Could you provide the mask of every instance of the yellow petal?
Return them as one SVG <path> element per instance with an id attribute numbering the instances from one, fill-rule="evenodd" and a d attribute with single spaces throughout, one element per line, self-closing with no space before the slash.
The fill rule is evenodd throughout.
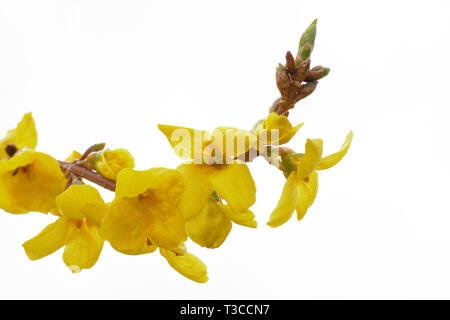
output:
<path id="1" fill-rule="evenodd" d="M 271 214 L 270 218 L 267 224 L 271 227 L 277 227 L 285 223 L 291 218 L 294 211 L 296 207 L 298 198 L 297 183 L 297 179 L 296 175 L 293 171 L 289 176 L 284 186 L 281 197 L 276 207 Z"/>
<path id="2" fill-rule="evenodd" d="M 315 171 L 310 174 L 306 180 L 299 180 L 298 185 L 298 200 L 296 209 L 297 211 L 297 217 L 300 221 L 305 215 L 308 209 L 313 203 L 315 199 L 317 193 L 318 187 L 318 175 L 316 171 Z"/>
<path id="3" fill-rule="evenodd" d="M 201 159 L 204 148 L 211 142 L 208 131 L 195 130 L 190 128 L 167 125 L 158 125 L 159 130 L 164 134 L 174 150 L 177 156 L 183 159 Z"/>
<path id="4" fill-rule="evenodd" d="M 141 204 L 137 198 L 122 198 L 120 199 L 115 199 L 111 204 L 102 222 L 101 229 L 101 233 L 105 239 L 109 241 L 112 247 L 116 250 L 125 254 L 140 254 L 152 252 L 156 249 L 149 238 L 148 231 L 148 221 L 145 217 L 146 211 L 143 210 Z"/>
<path id="5" fill-rule="evenodd" d="M 286 116 L 281 116 L 274 112 L 271 112 L 268 116 L 256 129 L 259 141 L 263 145 L 280 145 L 289 142 L 296 133 L 302 127 L 303 123 L 296 126 L 292 128 L 292 125 Z"/>
<path id="6" fill-rule="evenodd" d="M 87 219 L 98 226 L 100 226 L 107 209 L 107 207 L 97 189 L 89 185 L 72 185 L 57 197 L 55 201 L 61 214 L 66 217 L 76 219 Z"/>
<path id="7" fill-rule="evenodd" d="M 158 204 L 152 201 L 150 195 L 150 199 L 141 201 L 143 206 L 147 212 L 146 216 L 148 223 L 148 233 L 153 244 L 166 249 L 170 249 L 178 246 L 185 241 L 187 238 L 185 231 L 185 222 L 181 215 L 176 207 L 169 203 Z"/>
<path id="8" fill-rule="evenodd" d="M 82 156 L 79 152 L 75 151 L 73 151 L 71 155 L 65 159 L 65 161 L 70 162 L 80 159 Z"/>
<path id="9" fill-rule="evenodd" d="M 311 172 L 315 170 L 321 160 L 323 147 L 323 141 L 320 139 L 308 139 L 305 145 L 305 154 L 301 157 L 296 169 L 298 178 L 303 179 L 308 176 Z"/>
<path id="10" fill-rule="evenodd" d="M 134 168 L 135 165 L 133 157 L 128 150 L 120 148 L 120 149 L 109 150 L 109 149 L 101 151 L 98 155 L 95 161 L 95 165 L 96 169 L 100 174 L 109 179 L 115 181 L 119 172 L 123 169 L 128 168 Z"/>
<path id="11" fill-rule="evenodd" d="M 302 124 L 299 124 L 294 127 L 285 135 L 281 137 L 279 143 L 280 145 L 285 144 L 291 140 L 302 126 L 303 126 L 304 123 L 300 123 Z"/>
<path id="12" fill-rule="evenodd" d="M 30 164 L 34 161 L 34 152 L 27 152 L 23 153 L 19 153 L 15 154 L 12 158 L 6 159 L 0 159 L 0 175 L 6 173 L 14 172 L 17 168 L 24 167 Z"/>
<path id="13" fill-rule="evenodd" d="M 186 222 L 186 231 L 188 236 L 195 242 L 203 247 L 212 248 L 217 248 L 223 243 L 231 230 L 232 226 L 231 220 L 223 211 L 221 207 L 216 200 L 209 199 L 203 209 L 196 215 L 193 218 Z"/>
<path id="14" fill-rule="evenodd" d="M 160 250 L 161 255 L 168 261 L 169 265 L 173 268 L 178 272 L 189 279 L 200 283 L 204 283 L 208 281 L 207 268 L 205 264 L 198 258 L 194 254 L 187 253 L 181 256 L 177 256 L 173 251 L 161 249 Z"/>
<path id="15" fill-rule="evenodd" d="M 222 205 L 223 210 L 226 215 L 231 218 L 232 221 L 237 224 L 248 227 L 255 228 L 257 227 L 257 221 L 255 221 L 255 216 L 253 212 L 249 210 L 242 212 L 238 213 L 234 211 L 231 207 L 226 205 Z"/>
<path id="16" fill-rule="evenodd" d="M 246 164 L 237 163 L 233 164 L 216 166 L 214 172 L 211 174 L 210 179 L 215 191 L 223 198 L 224 198 L 234 211 L 239 212 L 246 212 L 254 203 L 256 199 L 256 187 L 250 172 Z"/>
<path id="17" fill-rule="evenodd" d="M 18 149 L 28 148 L 33 149 L 37 146 L 37 134 L 34 120 L 31 113 L 26 113 L 15 129 L 9 130 L 5 138 L 0 141 L 0 159 L 8 156 L 5 151 L 6 145 L 11 144 L 15 144 Z"/>
<path id="18" fill-rule="evenodd" d="M 33 211 L 46 213 L 54 210 L 56 206 L 55 199 L 64 190 L 67 180 L 60 167 L 58 161 L 46 154 L 33 151 L 26 151 L 22 154 L 18 154 L 8 160 L 0 160 L 0 207 L 6 211 L 14 213 Z"/>
<path id="19" fill-rule="evenodd" d="M 116 187 L 116 199 L 119 198 L 127 197 L 131 198 L 136 197 L 144 193 L 148 190 L 161 190 L 157 195 L 167 197 L 172 203 L 176 204 L 179 202 L 183 188 L 183 178 L 179 172 L 173 169 L 161 168 L 154 168 L 144 171 L 138 171 L 127 168 L 119 172 Z"/>
<path id="20" fill-rule="evenodd" d="M 341 147 L 341 149 L 337 152 L 322 158 L 317 168 L 315 169 L 319 170 L 322 170 L 330 168 L 337 164 L 346 154 L 348 151 L 352 141 L 353 137 L 353 133 L 351 130 L 348 134 L 344 143 Z"/>
<path id="21" fill-rule="evenodd" d="M 73 226 L 74 230 L 72 231 L 71 236 L 66 245 L 63 256 L 63 259 L 65 263 L 73 273 L 79 272 L 83 269 L 91 268 L 97 261 L 102 250 L 104 241 L 99 232 L 97 227 L 84 221 L 70 221 L 74 224 Z"/>
<path id="22" fill-rule="evenodd" d="M 213 142 L 215 146 L 215 152 L 229 159 L 234 158 L 246 153 L 250 148 L 250 147 L 257 148 L 256 140 L 256 136 L 248 131 L 235 128 L 225 127 L 219 127 L 214 129 L 211 135 Z"/>
<path id="23" fill-rule="evenodd" d="M 214 166 L 194 164 L 191 163 L 187 164 L 182 164 L 175 169 L 182 174 L 185 187 L 179 205 L 179 209 L 184 219 L 188 220 L 200 212 L 205 205 L 211 194 L 213 193 L 214 189 L 208 178 L 214 170 Z"/>
<path id="24" fill-rule="evenodd" d="M 66 244 L 68 237 L 70 236 L 69 219 L 65 218 L 59 218 L 56 222 L 50 224 L 39 233 L 38 235 L 24 243 L 23 246 L 28 257 L 32 260 L 36 260 L 51 254 Z"/>
<path id="25" fill-rule="evenodd" d="M 27 148 L 34 149 L 37 144 L 37 132 L 35 127 L 35 123 L 31 113 L 27 113 L 19 123 L 16 130 L 16 145 L 18 149 Z"/>

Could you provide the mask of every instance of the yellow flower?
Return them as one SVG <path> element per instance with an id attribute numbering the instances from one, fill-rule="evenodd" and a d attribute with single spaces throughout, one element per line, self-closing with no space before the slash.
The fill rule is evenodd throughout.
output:
<path id="1" fill-rule="evenodd" d="M 271 112 L 266 119 L 258 124 L 255 129 L 255 132 L 258 138 L 259 143 L 263 145 L 281 145 L 286 143 L 290 141 L 297 132 L 303 125 L 303 123 L 299 124 L 294 127 L 292 125 L 286 116 L 281 116 L 274 112 Z M 278 135 L 275 137 L 273 129 L 278 131 Z"/>
<path id="2" fill-rule="evenodd" d="M 183 177 L 185 184 L 185 191 L 182 196 L 179 206 L 181 212 L 185 220 L 189 220 L 200 212 L 205 206 L 211 195 L 215 192 L 222 198 L 225 199 L 230 208 L 235 212 L 242 213 L 247 212 L 249 208 L 253 205 L 256 199 L 256 189 L 255 184 L 248 168 L 245 164 L 239 163 L 224 165 L 200 165 L 189 163 L 178 165 L 177 169 Z"/>
<path id="3" fill-rule="evenodd" d="M 0 142 L 0 158 L 7 158 L 8 154 L 6 153 L 5 149 L 8 144 L 13 144 L 19 149 L 27 148 L 34 149 L 37 144 L 37 133 L 35 127 L 35 123 L 32 117 L 31 113 L 26 113 L 15 129 L 9 130 L 4 138 Z"/>
<path id="4" fill-rule="evenodd" d="M 111 180 L 116 180 L 118 174 L 122 169 L 129 168 L 134 168 L 135 164 L 134 159 L 130 153 L 125 149 L 118 149 L 110 150 L 106 149 L 108 150 L 101 151 L 96 154 L 96 158 L 94 163 L 96 171 L 105 177 Z"/>
<path id="5" fill-rule="evenodd" d="M 221 164 L 233 162 L 239 156 L 244 154 L 252 147 L 256 148 L 256 136 L 248 131 L 229 127 L 217 127 L 211 134 L 207 131 L 196 130 L 189 128 L 166 125 L 158 125 L 159 130 L 165 135 L 177 155 L 181 158 L 187 160 L 193 160 L 197 164 Z"/>
<path id="6" fill-rule="evenodd" d="M 118 174 L 116 189 L 116 195 L 107 212 L 102 224 L 102 233 L 105 237 L 117 251 L 127 254 L 140 254 L 155 251 L 157 246 L 167 249 L 176 248 L 186 240 L 185 223 L 177 208 L 183 189 L 183 180 L 179 172 L 173 169 L 159 168 L 153 168 L 146 171 L 136 171 L 132 169 L 124 169 Z"/>
<path id="7" fill-rule="evenodd" d="M 103 217 L 107 209 L 107 206 L 96 189 L 88 185 L 72 185 L 55 199 L 61 217 L 55 222 L 49 225 L 36 236 L 23 244 L 26 253 L 31 260 L 36 260 L 48 256 L 62 247 L 65 246 L 63 257 L 64 262 L 70 269 L 73 273 L 86 269 L 91 268 L 96 262 L 102 250 L 104 241 L 99 232 L 100 225 Z"/>
<path id="8" fill-rule="evenodd" d="M 184 276 L 192 280 L 200 283 L 204 283 L 208 281 L 207 268 L 205 264 L 198 258 L 194 255 L 189 253 L 181 254 L 183 255 L 178 254 L 172 250 L 169 250 L 160 248 L 160 253 L 167 261 L 171 267 Z"/>
<path id="9" fill-rule="evenodd" d="M 182 175 L 184 180 L 185 190 L 181 198 L 179 208 L 185 220 L 189 220 L 199 213 L 205 206 L 211 195 L 215 192 L 224 199 L 234 212 L 245 213 L 255 202 L 256 187 L 247 165 L 243 163 L 228 161 L 230 163 L 220 164 L 207 164 L 185 163 L 180 165 L 177 169 Z M 159 129 L 165 134 L 178 156 L 196 161 L 195 157 L 199 155 L 197 150 L 200 150 L 200 156 L 205 153 L 211 144 L 223 146 L 223 135 L 217 134 L 217 132 L 231 132 L 227 139 L 232 137 L 241 136 L 244 142 L 248 136 L 239 130 L 227 130 L 223 127 L 216 129 L 215 137 L 220 137 L 220 139 L 199 140 L 198 136 L 205 135 L 205 132 L 196 130 L 170 126 L 163 126 L 159 125 Z M 228 158 L 236 157 L 237 153 L 235 148 L 225 148 L 224 154 Z M 174 139 L 174 136 L 183 137 L 180 148 L 180 140 Z M 182 131 L 186 130 L 190 136 L 183 136 Z M 248 146 L 244 145 L 244 149 Z"/>
<path id="10" fill-rule="evenodd" d="M 241 213 L 236 213 L 229 205 L 224 205 L 218 197 L 210 197 L 207 201 L 202 210 L 196 215 L 186 222 L 186 231 L 188 236 L 195 242 L 203 247 L 212 248 L 217 248 L 223 243 L 231 230 L 232 226 L 232 222 L 249 227 L 256 228 L 257 225 L 254 214 L 249 210 Z"/>
<path id="11" fill-rule="evenodd" d="M 295 209 L 296 210 L 298 220 L 302 220 L 308 209 L 313 203 L 317 193 L 318 187 L 318 175 L 316 170 L 322 170 L 330 168 L 337 164 L 345 155 L 350 147 L 354 132 L 350 131 L 344 143 L 339 151 L 326 157 L 322 158 L 322 140 L 318 139 L 312 140 L 308 139 L 305 146 L 305 155 L 288 155 L 293 164 L 293 168 L 289 168 L 288 162 L 288 177 L 278 204 L 272 213 L 269 221 L 267 224 L 272 227 L 277 227 L 283 224 L 290 219 Z"/>
<path id="12" fill-rule="evenodd" d="M 9 159 L 0 159 L 0 207 L 6 211 L 12 213 L 25 213 L 32 211 L 47 213 L 55 210 L 55 199 L 59 194 L 63 192 L 67 182 L 65 175 L 61 170 L 58 161 L 46 154 L 29 150 L 27 150 L 22 153 L 17 153 Z"/>

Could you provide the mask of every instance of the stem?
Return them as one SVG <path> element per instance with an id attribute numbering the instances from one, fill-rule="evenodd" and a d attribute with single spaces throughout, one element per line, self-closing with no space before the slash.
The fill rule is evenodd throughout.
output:
<path id="1" fill-rule="evenodd" d="M 111 191 L 115 191 L 116 187 L 115 181 L 106 178 L 99 174 L 93 172 L 86 168 L 76 164 L 70 162 L 62 161 L 58 161 L 62 169 L 67 171 L 77 176 L 88 180 L 103 187 L 103 188 L 107 189 Z"/>

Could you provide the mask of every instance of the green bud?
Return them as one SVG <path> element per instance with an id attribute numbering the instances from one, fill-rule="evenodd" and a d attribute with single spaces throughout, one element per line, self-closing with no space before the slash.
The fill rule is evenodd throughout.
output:
<path id="1" fill-rule="evenodd" d="M 315 19 L 305 31 L 302 35 L 299 44 L 299 53 L 301 60 L 305 60 L 310 57 L 312 51 L 314 47 L 315 40 L 316 34 L 316 27 L 317 19 Z"/>
<path id="2" fill-rule="evenodd" d="M 105 143 L 99 143 L 91 146 L 87 149 L 81 157 L 80 160 L 84 160 L 90 153 L 97 152 L 103 150 L 105 147 Z"/>

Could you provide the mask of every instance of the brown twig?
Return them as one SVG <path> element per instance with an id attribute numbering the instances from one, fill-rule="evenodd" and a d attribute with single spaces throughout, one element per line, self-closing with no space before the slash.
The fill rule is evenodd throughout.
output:
<path id="1" fill-rule="evenodd" d="M 115 191 L 116 187 L 115 181 L 108 179 L 103 176 L 92 171 L 86 168 L 71 162 L 59 161 L 60 166 L 63 170 L 71 173 L 77 176 L 88 180 L 102 187 L 111 191 Z"/>

